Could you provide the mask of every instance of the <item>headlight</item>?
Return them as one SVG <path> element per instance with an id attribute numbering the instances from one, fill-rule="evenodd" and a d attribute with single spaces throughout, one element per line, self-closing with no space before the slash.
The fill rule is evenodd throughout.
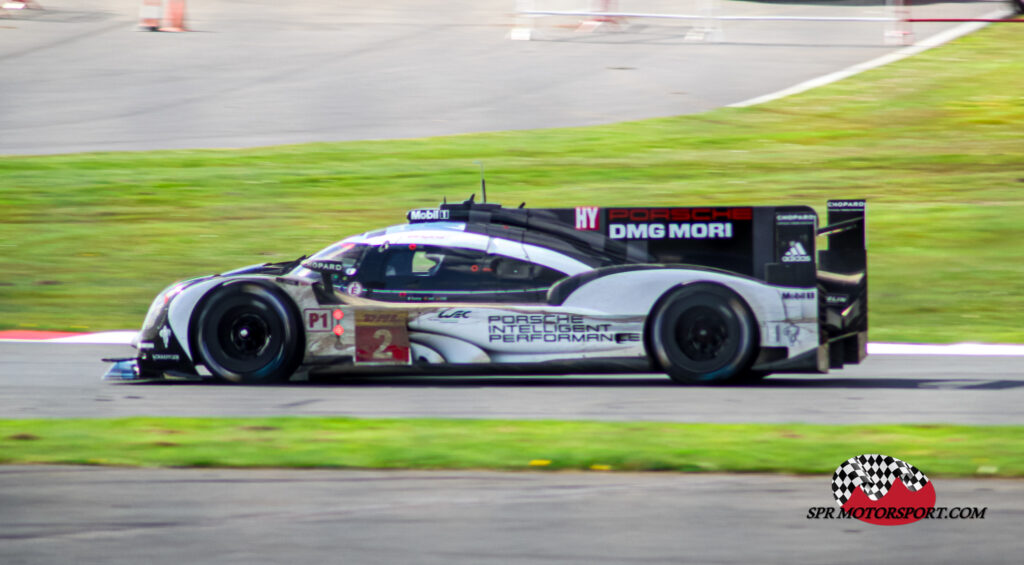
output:
<path id="1" fill-rule="evenodd" d="M 153 327 L 159 322 L 160 315 L 164 310 L 167 303 L 187 286 L 187 281 L 183 281 L 172 284 L 159 293 L 151 304 L 148 311 L 142 327 L 143 331 Z"/>

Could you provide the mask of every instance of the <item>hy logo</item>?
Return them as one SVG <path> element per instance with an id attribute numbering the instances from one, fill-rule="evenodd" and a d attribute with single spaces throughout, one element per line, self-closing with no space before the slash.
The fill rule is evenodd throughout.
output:
<path id="1" fill-rule="evenodd" d="M 790 241 L 790 247 L 781 258 L 782 262 L 790 263 L 797 262 L 810 262 L 811 258 L 800 241 Z"/>
<path id="2" fill-rule="evenodd" d="M 877 454 L 865 454 L 849 459 L 837 468 L 833 476 L 832 488 L 836 501 L 846 513 L 865 522 L 880 525 L 900 525 L 915 522 L 925 515 L 918 509 L 931 509 L 935 507 L 936 494 L 933 486 L 927 477 L 913 465 L 889 456 Z"/>
<path id="3" fill-rule="evenodd" d="M 599 229 L 599 207 L 593 206 L 575 207 L 575 229 L 588 231 Z"/>

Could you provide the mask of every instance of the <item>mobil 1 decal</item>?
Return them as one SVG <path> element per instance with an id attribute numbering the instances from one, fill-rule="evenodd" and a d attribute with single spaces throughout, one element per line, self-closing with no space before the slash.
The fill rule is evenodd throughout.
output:
<path id="1" fill-rule="evenodd" d="M 656 261 L 666 263 L 691 263 L 723 268 L 746 274 L 751 273 L 753 208 L 749 207 L 623 207 L 592 210 L 577 211 L 577 229 L 592 229 L 601 231 L 610 239 L 620 241 L 632 246 L 638 246 L 653 256 Z"/>

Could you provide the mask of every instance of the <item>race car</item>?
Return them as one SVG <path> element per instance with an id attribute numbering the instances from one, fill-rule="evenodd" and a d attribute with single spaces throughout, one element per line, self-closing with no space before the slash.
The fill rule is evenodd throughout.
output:
<path id="1" fill-rule="evenodd" d="M 104 379 L 123 382 L 216 379 L 235 383 L 262 384 L 349 373 L 489 373 L 660 372 L 683 384 L 737 383 L 779 372 L 823 373 L 865 359 L 867 336 L 867 268 L 864 200 L 828 200 L 826 226 L 819 229 L 817 213 L 809 206 L 579 207 L 547 209 L 508 208 L 470 200 L 407 212 L 407 223 L 348 237 L 312 255 L 291 262 L 262 264 L 174 283 L 155 297 L 136 340 L 137 357 L 116 360 Z M 817 250 L 819 235 L 828 248 Z"/>

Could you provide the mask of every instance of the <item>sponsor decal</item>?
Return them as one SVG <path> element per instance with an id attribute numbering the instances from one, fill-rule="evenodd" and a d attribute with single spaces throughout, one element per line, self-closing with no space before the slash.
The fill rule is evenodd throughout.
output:
<path id="1" fill-rule="evenodd" d="M 461 320 L 465 320 L 470 318 L 471 310 L 444 310 L 437 313 L 436 317 L 436 321 L 446 322 L 448 323 L 457 322 Z"/>
<path id="2" fill-rule="evenodd" d="M 648 222 L 711 222 L 727 220 L 732 221 L 743 221 L 752 219 L 752 208 L 624 208 L 620 209 L 608 209 L 608 221 Z"/>
<path id="3" fill-rule="evenodd" d="M 776 215 L 776 225 L 814 225 L 817 220 L 816 214 L 810 213 L 784 213 Z"/>
<path id="4" fill-rule="evenodd" d="M 306 261 L 303 266 L 311 270 L 317 271 L 340 272 L 345 270 L 344 264 L 340 262 L 314 260 L 316 261 Z"/>
<path id="5" fill-rule="evenodd" d="M 827 304 L 832 305 L 844 305 L 848 303 L 850 298 L 849 295 L 839 294 L 830 294 L 826 296 L 826 300 Z"/>
<path id="6" fill-rule="evenodd" d="M 173 334 L 172 330 L 166 324 L 159 332 L 159 337 L 163 340 L 165 349 L 170 347 L 170 340 Z"/>
<path id="7" fill-rule="evenodd" d="M 791 241 L 789 248 L 782 257 L 781 261 L 785 263 L 811 262 L 811 258 L 807 253 L 802 243 L 798 241 Z"/>
<path id="8" fill-rule="evenodd" d="M 988 507 L 936 507 L 936 492 L 932 483 L 924 473 L 914 466 L 902 460 L 882 454 L 864 454 L 849 459 L 837 468 L 832 479 L 833 496 L 838 507 L 813 507 L 808 510 L 807 519 L 855 519 L 871 524 L 892 526 L 909 524 L 924 519 L 984 519 Z"/>
<path id="9" fill-rule="evenodd" d="M 817 298 L 816 291 L 808 291 L 794 292 L 784 291 L 782 294 L 782 298 L 785 300 L 804 300 L 815 299 Z"/>
<path id="10" fill-rule="evenodd" d="M 672 223 L 668 224 L 652 223 L 635 223 L 621 224 L 609 223 L 609 238 L 614 239 L 649 239 L 653 240 L 662 239 L 724 239 L 733 237 L 733 225 L 729 222 L 710 222 L 706 223 Z"/>
<path id="11" fill-rule="evenodd" d="M 396 325 L 405 323 L 406 316 L 405 312 L 373 311 L 365 311 L 358 314 L 357 319 L 357 323 L 361 322 L 369 324 Z"/>
<path id="12" fill-rule="evenodd" d="M 154 361 L 172 361 L 176 362 L 180 361 L 180 355 L 175 353 L 153 353 L 150 358 Z"/>
<path id="13" fill-rule="evenodd" d="M 733 221 L 748 221 L 752 219 L 752 208 L 617 208 L 608 210 L 608 234 L 611 239 L 643 240 L 677 239 L 729 239 L 733 237 L 734 230 Z"/>
<path id="14" fill-rule="evenodd" d="M 588 231 L 593 230 L 598 230 L 600 226 L 599 223 L 599 207 L 593 206 L 586 206 L 584 207 L 576 207 L 575 212 L 575 229 Z"/>
<path id="15" fill-rule="evenodd" d="M 866 203 L 864 200 L 840 200 L 836 201 L 827 201 L 827 210 L 861 210 L 865 209 Z"/>
<path id="16" fill-rule="evenodd" d="M 346 288 L 347 293 L 353 296 L 362 296 L 365 291 L 364 287 L 360 283 L 356 281 L 349 284 Z"/>
<path id="17" fill-rule="evenodd" d="M 610 332 L 611 324 L 587 324 L 582 315 L 556 314 L 534 314 L 530 315 L 488 315 L 488 341 L 506 343 L 532 343 L 536 342 L 555 343 L 618 342 L 616 334 Z"/>
<path id="18" fill-rule="evenodd" d="M 415 209 L 408 212 L 407 217 L 409 221 L 439 221 L 448 220 L 450 216 L 449 210 L 445 209 Z"/>
<path id="19" fill-rule="evenodd" d="M 410 360 L 410 346 L 407 325 L 407 313 L 403 311 L 357 311 L 355 321 L 356 326 L 355 331 L 356 362 L 366 364 L 408 364 Z"/>

